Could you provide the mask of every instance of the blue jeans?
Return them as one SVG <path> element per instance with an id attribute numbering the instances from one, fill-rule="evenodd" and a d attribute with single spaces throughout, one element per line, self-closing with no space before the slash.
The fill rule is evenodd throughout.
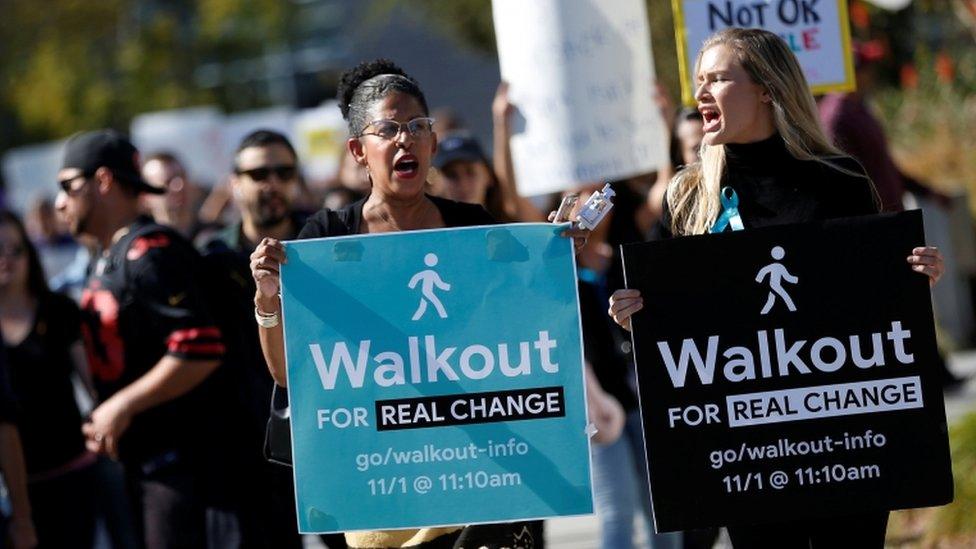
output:
<path id="1" fill-rule="evenodd" d="M 601 549 L 631 549 L 634 545 L 634 514 L 640 513 L 649 536 L 649 548 L 654 549 L 681 549 L 682 541 L 681 533 L 654 534 L 651 502 L 648 488 L 644 445 L 639 409 L 628 413 L 625 426 L 619 439 L 612 444 L 604 446 L 593 444 L 592 449 L 594 496 L 597 515 L 601 524 Z"/>

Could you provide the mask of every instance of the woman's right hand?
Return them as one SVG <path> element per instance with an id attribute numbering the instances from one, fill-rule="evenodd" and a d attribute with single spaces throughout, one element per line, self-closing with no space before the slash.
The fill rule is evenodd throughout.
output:
<path id="1" fill-rule="evenodd" d="M 280 308 L 279 296 L 280 286 L 280 265 L 286 262 L 286 256 L 283 244 L 278 240 L 271 238 L 264 238 L 258 245 L 250 257 L 250 265 L 251 273 L 256 285 L 255 304 L 261 312 L 268 313 L 278 312 Z"/>
<path id="2" fill-rule="evenodd" d="M 623 328 L 629 331 L 631 330 L 631 316 L 635 313 L 643 308 L 643 299 L 639 290 L 633 289 L 622 289 L 614 292 L 611 296 L 609 302 L 610 306 L 608 312 L 615 322 Z"/>

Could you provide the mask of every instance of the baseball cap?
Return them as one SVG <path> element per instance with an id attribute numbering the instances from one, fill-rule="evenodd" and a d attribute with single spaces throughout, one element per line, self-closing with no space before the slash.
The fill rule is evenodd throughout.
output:
<path id="1" fill-rule="evenodd" d="M 434 166 L 439 169 L 455 161 L 485 161 L 485 156 L 478 142 L 472 136 L 465 134 L 453 134 L 438 142 L 438 150 L 433 162 Z"/>
<path id="2" fill-rule="evenodd" d="M 98 168 L 103 167 L 110 169 L 116 178 L 122 182 L 132 186 L 139 192 L 162 194 L 166 192 L 164 188 L 152 186 L 141 177 L 139 166 L 138 151 L 126 137 L 117 131 L 108 128 L 75 134 L 69 138 L 65 147 L 62 169 L 76 168 L 87 174 L 93 174 Z"/>

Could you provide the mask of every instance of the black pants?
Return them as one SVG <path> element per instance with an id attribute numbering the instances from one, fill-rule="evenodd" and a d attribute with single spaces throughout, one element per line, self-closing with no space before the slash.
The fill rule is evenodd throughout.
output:
<path id="1" fill-rule="evenodd" d="M 728 527 L 728 532 L 735 549 L 841 549 L 845 548 L 868 549 L 883 549 L 888 519 L 888 512 L 876 512 L 817 520 L 786 522 L 765 525 Z"/>
<path id="2" fill-rule="evenodd" d="M 38 549 L 88 549 L 93 546 L 96 520 L 96 474 L 94 464 L 82 469 L 76 470 L 47 480 L 31 482 L 28 487 L 28 493 L 32 509 L 32 517 L 38 537 Z"/>
<path id="3" fill-rule="evenodd" d="M 239 547 L 242 543 L 238 513 L 236 509 L 228 505 L 215 503 L 207 487 L 212 484 L 207 473 L 183 463 L 175 463 L 148 474 L 135 474 L 126 470 L 128 486 L 135 506 L 136 524 L 146 549 L 179 549 L 230 548 Z"/>

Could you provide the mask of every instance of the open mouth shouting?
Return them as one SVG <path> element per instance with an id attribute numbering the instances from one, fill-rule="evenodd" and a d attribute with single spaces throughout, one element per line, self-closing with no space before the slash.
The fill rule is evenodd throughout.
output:
<path id="1" fill-rule="evenodd" d="M 411 179 L 419 175 L 419 162 L 416 156 L 410 153 L 405 152 L 398 157 L 394 162 L 394 174 L 400 179 Z"/>
<path id="2" fill-rule="evenodd" d="M 699 106 L 698 109 L 702 115 L 704 123 L 703 128 L 703 133 L 709 133 L 717 131 L 719 128 L 721 120 L 721 115 L 717 108 L 709 106 Z"/>

